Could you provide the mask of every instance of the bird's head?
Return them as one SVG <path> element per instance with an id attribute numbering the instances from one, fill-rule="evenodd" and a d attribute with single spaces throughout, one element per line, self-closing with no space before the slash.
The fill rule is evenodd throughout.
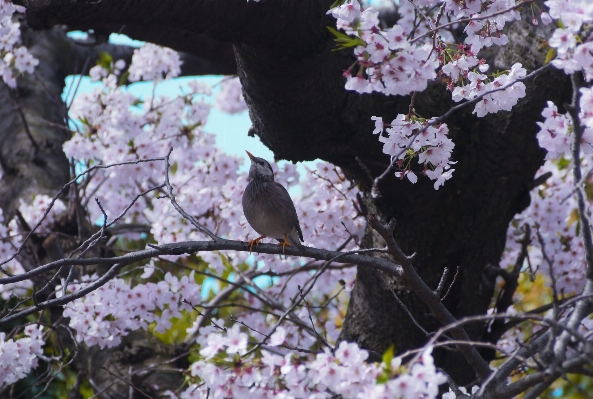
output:
<path id="1" fill-rule="evenodd" d="M 253 156 L 250 152 L 246 151 L 251 161 L 251 166 L 249 172 L 249 180 L 274 181 L 274 174 L 273 170 L 271 166 L 265 159 Z"/>

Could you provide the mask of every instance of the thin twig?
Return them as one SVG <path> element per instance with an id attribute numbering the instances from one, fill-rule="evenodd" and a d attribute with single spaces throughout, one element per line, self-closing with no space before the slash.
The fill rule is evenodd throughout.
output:
<path id="1" fill-rule="evenodd" d="M 1 262 L 0 263 L 0 269 L 6 276 L 11 276 L 13 275 L 7 272 L 1 267 L 14 259 L 21 253 L 31 236 L 33 235 L 43 222 L 53 207 L 58 198 L 64 194 L 69 187 L 75 184 L 82 177 L 98 169 L 108 169 L 116 166 L 129 165 L 133 165 L 141 163 L 156 161 L 164 161 L 166 158 L 152 158 L 148 159 L 121 162 L 107 165 L 96 165 L 89 168 L 83 172 L 78 174 L 61 188 L 57 194 L 53 197 L 41 218 L 35 226 L 31 229 L 23 240 L 21 244 L 13 254 L 7 259 Z"/>
<path id="2" fill-rule="evenodd" d="M 106 367 L 100 365 L 100 369 L 102 369 L 109 373 L 112 376 L 116 378 L 124 383 L 128 385 L 135 390 L 145 397 L 150 399 L 154 399 L 135 386 L 135 385 L 128 381 L 126 381 L 118 376 L 109 371 Z"/>
<path id="3" fill-rule="evenodd" d="M 306 308 L 308 312 L 309 319 L 314 332 L 315 332 L 316 338 L 320 349 L 324 344 L 324 340 L 325 341 L 317 331 L 311 315 L 309 304 L 306 300 L 303 294 L 302 287 L 299 285 L 297 285 L 301 298 L 301 299 L 305 304 Z"/>
<path id="4" fill-rule="evenodd" d="M 211 322 L 214 327 L 224 332 L 227 332 L 227 329 L 224 327 L 219 326 L 213 319 L 208 316 L 206 316 L 201 312 L 190 302 L 185 299 L 183 299 L 183 302 L 189 305 L 193 310 L 197 312 L 200 316 L 205 317 Z"/>
<path id="5" fill-rule="evenodd" d="M 369 215 L 369 222 L 370 226 L 379 233 L 386 242 L 392 256 L 401 264 L 403 271 L 402 278 L 407 284 L 420 298 L 429 308 L 434 316 L 445 326 L 453 325 L 451 331 L 453 338 L 463 341 L 469 341 L 470 339 L 467 333 L 461 325 L 457 325 L 457 320 L 444 305 L 440 299 L 426 284 L 418 274 L 413 266 L 412 262 L 414 255 L 409 256 L 405 255 L 394 239 L 393 234 L 395 223 L 393 219 L 387 226 L 380 222 L 374 215 Z M 489 365 L 474 347 L 458 345 L 457 348 L 466 360 L 475 371 L 478 377 L 482 378 L 486 378 L 491 372 Z M 434 336 L 431 341 L 435 340 Z"/>
<path id="6" fill-rule="evenodd" d="M 205 234 L 210 237 L 213 241 L 217 241 L 221 239 L 220 238 L 203 225 L 196 221 L 194 217 L 188 214 L 179 205 L 176 201 L 173 188 L 170 182 L 169 176 L 170 166 L 170 156 L 173 150 L 172 146 L 168 152 L 168 154 L 164 157 L 165 163 L 165 184 L 167 188 L 166 195 L 169 199 L 174 208 L 187 220 L 195 227 L 201 232 Z"/>
<path id="7" fill-rule="evenodd" d="M 448 276 L 449 272 L 449 268 L 445 267 L 442 275 L 438 285 L 435 291 L 434 291 L 436 296 L 440 297 L 440 295 L 441 293 Z"/>
<path id="8" fill-rule="evenodd" d="M 412 321 L 426 336 L 429 336 L 433 333 L 430 333 L 421 326 L 416 320 L 409 310 L 396 294 L 393 288 L 390 288 L 391 291 L 395 299 L 408 315 Z"/>
<path id="9" fill-rule="evenodd" d="M 460 268 L 461 267 L 457 266 L 455 276 L 454 274 L 453 280 L 446 293 L 442 299 L 441 297 L 441 301 L 444 301 L 447 297 L 451 291 L 452 288 L 456 281 L 459 274 Z"/>

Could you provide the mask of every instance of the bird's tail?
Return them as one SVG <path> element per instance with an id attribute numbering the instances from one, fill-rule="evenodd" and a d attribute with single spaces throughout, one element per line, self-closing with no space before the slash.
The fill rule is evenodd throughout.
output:
<path id="1" fill-rule="evenodd" d="M 289 244 L 296 246 L 301 246 L 302 234 L 301 229 L 300 231 L 300 226 L 297 225 L 288 235 L 287 237 L 288 237 Z"/>

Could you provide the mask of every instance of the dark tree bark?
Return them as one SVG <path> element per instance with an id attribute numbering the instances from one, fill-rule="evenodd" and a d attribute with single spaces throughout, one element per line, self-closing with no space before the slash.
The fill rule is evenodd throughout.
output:
<path id="1" fill-rule="evenodd" d="M 240 76 L 253 125 L 250 134 L 257 135 L 274 153 L 277 158 L 296 162 L 321 158 L 342 167 L 366 195 L 366 206 L 384 219 L 397 219 L 396 238 L 406 253 L 417 253 L 414 263 L 419 273 L 431 287 L 436 287 L 444 268 L 459 269 L 459 275 L 445 304 L 455 316 L 483 314 L 491 301 L 494 282 L 483 274 L 486 265 L 497 265 L 504 247 L 507 227 L 512 217 L 528 205 L 535 174 L 545 155 L 536 142 L 537 122 L 547 99 L 559 104 L 569 93 L 564 76 L 551 70 L 526 83 L 527 95 L 512 111 L 476 118 L 469 107 L 451 116 L 447 121 L 455 147 L 453 158 L 457 162 L 453 178 L 436 192 L 433 183 L 423 178 L 414 185 L 391 176 L 381 181 L 381 198 L 373 201 L 369 195 L 371 180 L 359 163 L 365 164 L 374 178 L 382 173 L 390 162 L 372 132 L 371 116 L 381 116 L 388 120 L 398 113 L 407 113 L 410 98 L 359 94 L 345 91 L 342 72 L 354 61 L 350 52 L 333 52 L 334 42 L 325 27 L 336 22 L 325 14 L 331 1 L 307 1 L 279 0 L 261 2 L 205 0 L 189 2 L 178 0 L 113 0 L 72 2 L 68 0 L 22 0 L 30 26 L 46 29 L 57 24 L 104 33 L 122 31 L 137 39 L 153 41 L 209 61 L 225 73 L 236 71 Z M 341 337 L 380 354 L 392 343 L 398 352 L 423 344 L 425 338 L 394 299 L 391 289 L 395 290 L 420 324 L 430 331 L 439 327 L 419 299 L 396 282 L 385 278 L 380 272 L 360 268 Z M 542 32 L 528 23 L 516 23 L 509 34 L 512 44 L 501 49 L 490 49 L 486 55 L 490 64 L 502 69 L 520 61 L 530 70 L 542 65 L 544 54 L 537 49 Z M 424 117 L 441 115 L 453 105 L 443 85 L 436 83 L 415 98 L 415 108 Z M 458 383 L 467 383 L 476 378 L 466 362 L 450 352 L 436 352 L 437 363 L 446 369 Z M 477 325 L 467 330 L 472 338 L 481 339 L 485 327 Z M 374 245 L 370 233 L 366 238 L 366 245 Z M 233 48 L 234 60 L 228 56 Z"/>

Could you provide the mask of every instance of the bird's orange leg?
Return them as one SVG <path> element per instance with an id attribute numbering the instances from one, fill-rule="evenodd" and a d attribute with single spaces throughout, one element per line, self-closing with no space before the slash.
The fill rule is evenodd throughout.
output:
<path id="1" fill-rule="evenodd" d="M 248 246 L 249 244 L 249 252 L 251 253 L 254 245 L 258 245 L 260 240 L 261 241 L 264 238 L 266 238 L 266 236 L 263 236 L 263 235 L 255 239 L 249 241 Z"/>
<path id="2" fill-rule="evenodd" d="M 284 241 L 280 244 L 282 247 L 282 252 L 284 255 L 286 246 L 291 245 L 288 240 L 288 236 L 289 235 L 285 234 Z"/>

